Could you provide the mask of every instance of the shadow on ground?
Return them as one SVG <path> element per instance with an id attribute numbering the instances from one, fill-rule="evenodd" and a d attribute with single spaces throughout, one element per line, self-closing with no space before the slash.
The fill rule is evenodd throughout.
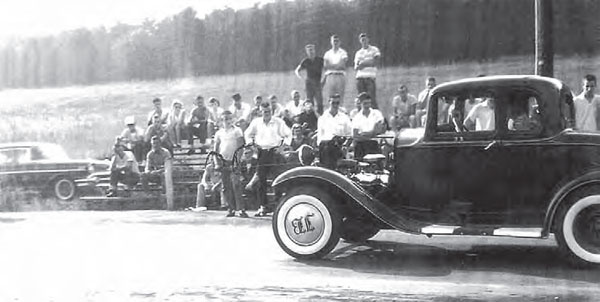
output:
<path id="1" fill-rule="evenodd" d="M 558 248 L 550 246 L 539 247 L 508 245 L 473 246 L 469 250 L 457 251 L 436 247 L 384 241 L 369 241 L 362 244 L 355 244 L 339 247 L 324 260 L 304 261 L 303 263 L 316 266 L 349 269 L 359 272 L 389 275 L 416 276 L 444 276 L 456 271 L 463 271 L 498 272 L 594 283 L 600 283 L 600 268 L 577 269 L 569 265 L 560 254 Z"/>

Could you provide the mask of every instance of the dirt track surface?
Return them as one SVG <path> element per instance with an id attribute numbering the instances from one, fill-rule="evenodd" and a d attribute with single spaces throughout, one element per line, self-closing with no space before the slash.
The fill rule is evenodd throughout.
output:
<path id="1" fill-rule="evenodd" d="M 56 212 L 0 213 L 0 301 L 304 301 L 600 301 L 600 269 L 584 270 L 572 269 L 560 260 L 553 240 L 532 240 L 472 237 L 424 237 L 384 231 L 366 245 L 340 243 L 327 259 L 302 263 L 291 258 L 280 249 L 273 238 L 269 218 L 224 218 L 224 212 L 199 213 L 155 211 L 134 211 L 129 212 Z"/>

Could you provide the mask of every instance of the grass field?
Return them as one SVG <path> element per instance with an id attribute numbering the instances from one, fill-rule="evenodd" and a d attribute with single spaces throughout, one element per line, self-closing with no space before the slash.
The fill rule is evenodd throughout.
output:
<path id="1" fill-rule="evenodd" d="M 151 100 L 155 97 L 162 97 L 164 107 L 170 106 L 171 100 L 177 98 L 183 101 L 185 108 L 191 108 L 193 99 L 200 94 L 207 98 L 213 96 L 219 99 L 223 107 L 230 104 L 229 96 L 236 92 L 241 92 L 244 101 L 251 102 L 254 95 L 276 94 L 282 103 L 288 100 L 290 91 L 296 89 L 302 92 L 304 84 L 291 71 L 279 73 L 262 73 L 190 78 L 167 81 L 118 83 L 101 85 L 40 89 L 17 89 L 0 91 L 0 142 L 21 141 L 42 141 L 55 142 L 64 146 L 72 157 L 104 158 L 110 154 L 111 144 L 124 127 L 123 120 L 125 116 L 135 115 L 139 126 L 153 106 Z M 422 89 L 426 75 L 436 76 L 438 83 L 483 74 L 489 75 L 508 74 L 530 74 L 534 72 L 533 56 L 504 58 L 496 61 L 462 63 L 432 66 L 393 67 L 380 70 L 377 81 L 377 100 L 384 111 L 390 108 L 390 101 L 399 84 L 406 84 L 412 94 L 417 94 Z M 580 79 L 583 74 L 590 73 L 600 75 L 600 57 L 579 57 L 559 58 L 555 58 L 555 77 L 565 81 L 576 93 L 580 93 Z M 345 104 L 350 105 L 356 92 L 351 70 L 347 80 Z"/>

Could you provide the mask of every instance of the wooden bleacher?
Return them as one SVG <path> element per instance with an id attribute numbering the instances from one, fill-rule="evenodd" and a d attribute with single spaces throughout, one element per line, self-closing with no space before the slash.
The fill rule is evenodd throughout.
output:
<path id="1" fill-rule="evenodd" d="M 95 194 L 91 194 L 87 196 L 80 197 L 80 200 L 84 201 L 88 209 L 97 210 L 157 209 L 162 209 L 166 208 L 166 198 L 162 186 L 158 184 L 150 184 L 149 189 L 144 191 L 139 182 L 135 187 L 127 188 L 123 185 L 119 183 L 118 193 L 118 197 L 105 197 L 110 187 L 110 175 L 109 171 L 95 173 L 97 182 L 93 184 Z M 201 145 L 199 141 L 195 141 L 196 153 L 189 155 L 187 154 L 190 148 L 186 141 L 181 148 L 174 148 L 173 165 L 173 186 L 175 201 L 175 208 L 183 208 L 195 205 L 197 186 L 204 172 L 208 153 L 201 153 L 199 148 Z M 91 186 L 84 180 L 77 181 L 79 186 Z M 204 148 L 213 148 L 208 143 Z M 140 165 L 140 171 L 144 171 L 144 166 Z"/>

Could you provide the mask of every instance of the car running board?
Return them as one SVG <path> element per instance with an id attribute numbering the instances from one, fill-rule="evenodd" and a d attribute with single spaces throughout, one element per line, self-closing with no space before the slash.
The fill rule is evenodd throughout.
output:
<path id="1" fill-rule="evenodd" d="M 542 238 L 542 228 L 499 228 L 491 226 L 475 226 L 471 227 L 440 225 L 430 225 L 425 227 L 421 228 L 421 233 L 427 235 L 467 235 L 490 236 L 514 237 L 527 238 Z"/>

